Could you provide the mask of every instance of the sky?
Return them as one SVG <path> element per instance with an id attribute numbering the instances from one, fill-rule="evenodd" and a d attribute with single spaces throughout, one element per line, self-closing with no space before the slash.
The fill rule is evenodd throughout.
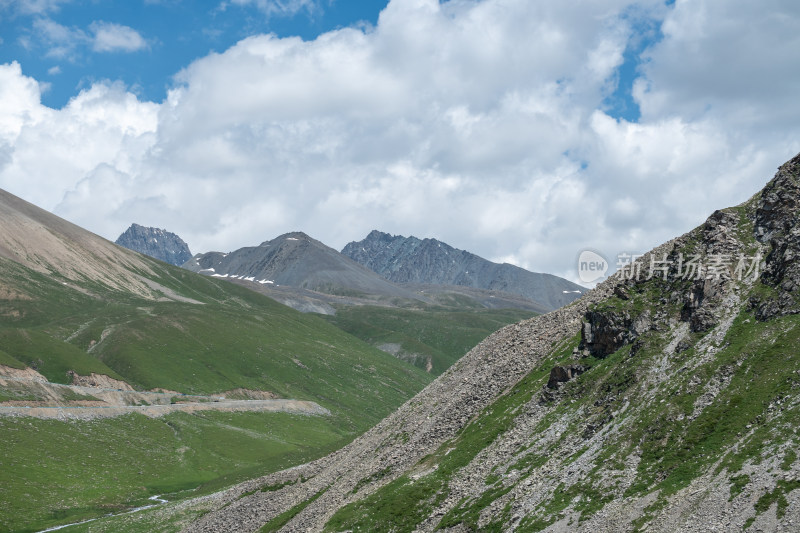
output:
<path id="1" fill-rule="evenodd" d="M 588 248 L 614 261 L 619 253 L 642 253 L 702 223 L 716 209 L 739 204 L 760 190 L 780 165 L 800 151 L 800 3 L 795 0 L 570 0 L 394 0 L 388 1 L 303 0 L 0 0 L 0 187 L 113 241 L 133 222 L 174 231 L 196 252 L 235 250 L 297 229 L 337 249 L 377 229 L 393 234 L 435 238 L 490 259 L 578 280 L 577 257 Z"/>

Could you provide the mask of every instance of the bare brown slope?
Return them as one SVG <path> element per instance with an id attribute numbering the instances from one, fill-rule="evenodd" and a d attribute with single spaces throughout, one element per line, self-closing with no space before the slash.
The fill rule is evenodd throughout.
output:
<path id="1" fill-rule="evenodd" d="M 5 191 L 0 189 L 0 255 L 43 274 L 59 277 L 66 283 L 74 282 L 80 284 L 87 282 L 100 283 L 112 289 L 129 292 L 148 299 L 160 297 L 149 284 L 133 272 L 152 274 L 148 260 L 140 255 L 123 248 L 54 215 Z"/>

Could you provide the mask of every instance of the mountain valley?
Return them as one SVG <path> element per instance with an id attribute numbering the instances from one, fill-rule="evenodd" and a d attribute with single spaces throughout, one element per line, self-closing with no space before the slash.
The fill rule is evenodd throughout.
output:
<path id="1" fill-rule="evenodd" d="M 481 340 L 500 327 L 549 310 L 548 306 L 516 294 L 465 286 L 434 284 L 398 284 L 385 279 L 342 254 L 301 232 L 294 232 L 279 236 L 256 247 L 247 247 L 229 253 L 213 252 L 197 255 L 182 266 L 188 270 L 241 285 L 303 312 L 322 314 L 328 322 L 373 345 L 435 375 L 439 374 Z"/>
<path id="2" fill-rule="evenodd" d="M 700 227 L 660 246 L 565 308 L 507 327 L 487 338 L 416 396 L 346 448 L 304 466 L 250 481 L 193 505 L 205 515 L 184 531 L 731 531 L 793 531 L 800 522 L 800 465 L 797 452 L 800 417 L 800 323 L 797 222 L 800 218 L 800 158 L 787 162 L 761 192 L 740 206 L 714 212 Z"/>
<path id="3" fill-rule="evenodd" d="M 431 380 L 429 375 L 339 330 L 316 316 L 300 313 L 235 284 L 201 276 L 119 247 L 5 192 L 0 192 L 0 269 L 0 366 L 4 385 L 0 394 L 0 431 L 4 444 L 0 482 L 0 530 L 33 530 L 136 507 L 155 494 L 171 493 L 166 499 L 183 498 L 222 487 L 239 480 L 301 463 L 339 448 L 392 411 Z M 153 418 L 131 410 L 156 411 L 160 402 L 183 403 L 189 396 L 209 404 L 224 394 L 227 400 L 258 401 L 269 399 L 311 402 L 320 407 L 313 413 L 229 410 L 218 404 L 194 410 L 182 409 Z M 126 406 L 118 416 L 83 420 L 80 412 Z M 20 408 L 57 410 L 56 419 L 19 416 Z"/>

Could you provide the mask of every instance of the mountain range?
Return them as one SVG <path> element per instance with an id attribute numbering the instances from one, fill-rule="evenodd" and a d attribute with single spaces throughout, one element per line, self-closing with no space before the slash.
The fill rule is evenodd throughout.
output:
<path id="1" fill-rule="evenodd" d="M 301 232 L 292 232 L 262 243 L 258 246 L 242 248 L 229 253 L 211 252 L 197 255 L 183 265 L 186 269 L 213 277 L 234 278 L 264 285 L 288 286 L 333 295 L 359 297 L 373 297 L 417 299 L 417 295 L 384 279 L 370 270 L 350 260 L 335 250 Z"/>
<path id="2" fill-rule="evenodd" d="M 390 237 L 374 230 L 363 242 L 347 244 L 342 254 L 301 232 L 288 233 L 254 247 L 246 247 L 229 253 L 211 252 L 196 255 L 182 266 L 188 270 L 245 284 L 299 310 L 332 314 L 336 311 L 330 304 L 353 304 L 378 303 L 386 305 L 434 304 L 455 296 L 472 300 L 485 308 L 513 308 L 544 312 L 574 300 L 585 289 L 564 279 L 550 275 L 533 273 L 508 264 L 499 265 L 431 239 L 420 241 L 414 238 Z M 376 266 L 384 262 L 403 263 L 402 275 Z M 383 242 L 387 238 L 397 245 L 395 252 L 388 256 Z"/>
<path id="3" fill-rule="evenodd" d="M 403 284 L 414 283 L 418 284 L 451 285 L 506 292 L 524 297 L 541 304 L 549 310 L 556 309 L 578 298 L 586 289 L 574 283 L 550 274 L 535 273 L 507 263 L 500 264 L 489 261 L 469 252 L 455 248 L 435 239 L 421 239 L 388 234 L 373 229 L 364 240 L 347 244 L 342 250 L 342 254 L 369 268 L 392 282 Z"/>
<path id="4" fill-rule="evenodd" d="M 800 351 L 800 154 L 783 165 L 760 193 L 738 206 L 714 212 L 701 226 L 656 248 L 564 308 L 502 329 L 479 344 L 415 397 L 347 447 L 315 462 L 248 482 L 186 505 L 197 517 L 184 532 L 266 531 L 381 532 L 443 531 L 616 532 L 796 531 L 800 522 Z"/>

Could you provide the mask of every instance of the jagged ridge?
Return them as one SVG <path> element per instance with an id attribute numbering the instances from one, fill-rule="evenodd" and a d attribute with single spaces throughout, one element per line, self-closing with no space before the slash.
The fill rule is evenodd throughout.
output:
<path id="1" fill-rule="evenodd" d="M 414 283 L 463 286 L 507 292 L 525 297 L 541 304 L 549 311 L 571 302 L 585 292 L 584 288 L 557 276 L 530 272 L 514 265 L 493 263 L 467 251 L 457 249 L 435 239 L 397 236 L 373 230 L 364 240 L 347 244 L 341 253 L 396 283 Z"/>

